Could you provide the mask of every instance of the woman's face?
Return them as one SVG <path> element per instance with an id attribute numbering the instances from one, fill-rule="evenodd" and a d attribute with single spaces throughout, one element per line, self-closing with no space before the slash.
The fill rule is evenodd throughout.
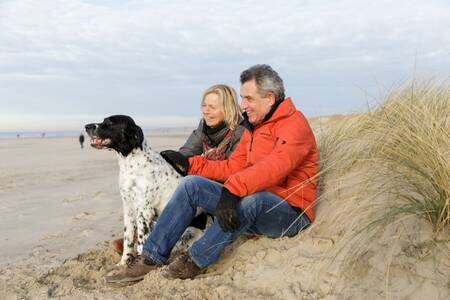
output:
<path id="1" fill-rule="evenodd" d="M 206 124 L 210 127 L 215 127 L 224 121 L 224 114 L 223 110 L 219 96 L 213 93 L 206 95 L 202 104 L 202 113 Z"/>

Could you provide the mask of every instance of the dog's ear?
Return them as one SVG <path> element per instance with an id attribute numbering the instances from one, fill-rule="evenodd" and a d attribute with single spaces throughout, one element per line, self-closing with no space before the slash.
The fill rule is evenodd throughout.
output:
<path id="1" fill-rule="evenodd" d="M 142 145 L 144 137 L 142 129 L 138 126 L 133 124 L 129 124 L 127 130 L 125 130 L 126 139 L 132 147 L 130 148 L 137 148 L 139 147 L 142 151 Z"/>

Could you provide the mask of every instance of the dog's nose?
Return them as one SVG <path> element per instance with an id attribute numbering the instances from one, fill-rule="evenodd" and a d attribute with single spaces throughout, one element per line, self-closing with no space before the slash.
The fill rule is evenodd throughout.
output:
<path id="1" fill-rule="evenodd" d="M 96 124 L 95 123 L 91 123 L 86 125 L 85 126 L 86 131 L 93 130 L 96 128 Z"/>

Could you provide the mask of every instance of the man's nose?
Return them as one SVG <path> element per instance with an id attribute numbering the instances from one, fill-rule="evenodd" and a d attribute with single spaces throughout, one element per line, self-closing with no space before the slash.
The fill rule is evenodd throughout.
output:
<path id="1" fill-rule="evenodd" d="M 247 102 L 244 98 L 243 100 L 242 98 L 240 106 L 242 110 L 244 110 L 245 111 L 247 106 Z"/>

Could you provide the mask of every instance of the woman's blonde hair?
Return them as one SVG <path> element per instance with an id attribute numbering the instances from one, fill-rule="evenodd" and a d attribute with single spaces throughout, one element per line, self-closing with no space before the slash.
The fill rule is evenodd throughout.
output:
<path id="1" fill-rule="evenodd" d="M 208 88 L 203 94 L 202 100 L 202 104 L 203 104 L 206 96 L 210 94 L 216 94 L 220 99 L 222 105 L 224 116 L 224 121 L 226 125 L 229 129 L 234 130 L 238 125 L 242 119 L 241 110 L 237 102 L 237 95 L 235 91 L 232 87 L 222 84 L 217 84 L 219 85 L 214 85 Z"/>

